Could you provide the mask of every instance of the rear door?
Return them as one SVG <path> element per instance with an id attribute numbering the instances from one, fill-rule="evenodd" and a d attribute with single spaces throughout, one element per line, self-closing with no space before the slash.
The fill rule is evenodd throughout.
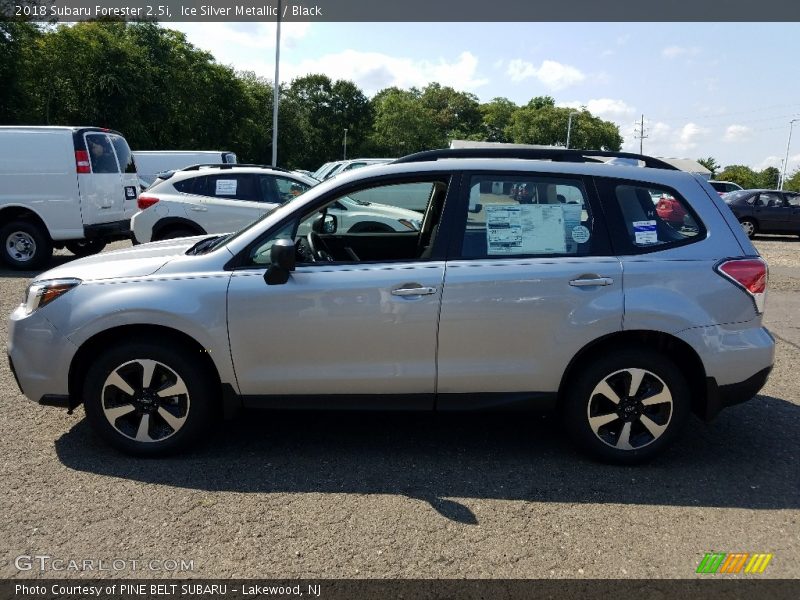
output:
<path id="1" fill-rule="evenodd" d="M 788 209 L 787 226 L 787 230 L 796 233 L 800 233 L 800 194 L 793 192 L 791 193 L 785 193 L 786 205 Z"/>
<path id="2" fill-rule="evenodd" d="M 104 132 L 97 131 L 84 133 L 83 139 L 90 163 L 91 173 L 80 173 L 79 184 L 81 199 L 81 212 L 84 225 L 115 222 L 130 218 L 135 210 L 126 215 L 126 185 L 132 186 L 132 199 L 135 206 L 136 196 L 135 167 L 132 182 L 128 185 L 123 177 L 111 136 Z"/>
<path id="3" fill-rule="evenodd" d="M 260 217 L 265 212 L 258 176 L 252 173 L 237 173 L 223 172 L 218 174 L 204 176 L 195 185 L 193 192 L 201 197 L 198 203 L 187 204 L 187 217 L 202 225 L 208 233 L 219 233 L 236 231 Z"/>
<path id="4" fill-rule="evenodd" d="M 447 264 L 438 339 L 437 407 L 444 409 L 480 405 L 494 400 L 484 392 L 501 392 L 507 394 L 556 393 L 563 372 L 576 353 L 591 341 L 622 329 L 623 305 L 622 269 L 620 261 L 610 254 L 608 236 L 587 180 L 579 176 L 557 177 L 545 174 L 498 172 L 465 175 L 458 213 L 448 224 L 455 233 Z M 511 192 L 523 186 L 530 192 L 525 198 L 512 197 Z M 471 195 L 473 211 L 467 210 Z"/>

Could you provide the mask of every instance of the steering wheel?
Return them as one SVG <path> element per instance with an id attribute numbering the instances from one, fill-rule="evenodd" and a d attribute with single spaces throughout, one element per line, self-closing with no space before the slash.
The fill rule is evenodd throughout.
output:
<path id="1" fill-rule="evenodd" d="M 311 255 L 314 262 L 321 261 L 333 262 L 334 258 L 327 250 L 323 241 L 317 232 L 312 231 L 307 234 L 307 243 L 311 251 Z"/>

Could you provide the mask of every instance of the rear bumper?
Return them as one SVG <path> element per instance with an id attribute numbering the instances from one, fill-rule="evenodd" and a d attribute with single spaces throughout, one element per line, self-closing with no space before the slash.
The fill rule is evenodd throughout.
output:
<path id="1" fill-rule="evenodd" d="M 722 409 L 745 402 L 753 398 L 765 384 L 773 367 L 767 367 L 744 381 L 737 383 L 719 386 L 714 378 L 707 378 L 706 387 L 706 401 L 702 418 L 706 421 L 710 421 L 719 414 Z"/>
<path id="2" fill-rule="evenodd" d="M 84 225 L 84 235 L 86 239 L 103 239 L 111 241 L 113 240 L 130 239 L 131 235 L 130 220 L 126 220 L 88 225 Z"/>

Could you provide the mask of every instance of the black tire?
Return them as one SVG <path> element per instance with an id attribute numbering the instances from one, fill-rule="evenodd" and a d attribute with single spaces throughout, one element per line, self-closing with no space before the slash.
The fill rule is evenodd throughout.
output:
<path id="1" fill-rule="evenodd" d="M 651 459 L 674 441 L 685 425 L 691 406 L 690 392 L 686 379 L 678 368 L 668 357 L 646 348 L 635 348 L 595 356 L 578 365 L 563 397 L 562 414 L 564 424 L 570 437 L 585 452 L 594 458 L 617 464 L 634 464 L 644 462 Z M 630 389 L 634 373 L 645 371 L 635 394 L 631 398 Z M 607 396 L 597 388 L 605 383 L 610 389 Z M 615 393 L 619 402 L 615 402 L 609 397 Z"/>
<path id="2" fill-rule="evenodd" d="M 153 237 L 153 241 L 160 241 L 164 240 L 195 236 L 200 234 L 187 228 L 176 228 L 172 229 L 169 229 L 163 232 L 159 232 L 158 235 Z"/>
<path id="3" fill-rule="evenodd" d="M 207 433 L 219 412 L 218 398 L 214 391 L 218 388 L 203 361 L 198 360 L 196 353 L 178 344 L 152 342 L 141 340 L 126 343 L 103 350 L 88 370 L 83 391 L 85 413 L 94 430 L 110 445 L 126 453 L 138 456 L 162 456 L 185 450 Z M 156 363 L 152 371 L 150 386 L 145 387 L 143 361 L 152 361 Z M 109 380 L 116 375 L 129 387 L 127 392 Z M 156 389 L 160 387 L 163 392 L 172 389 L 177 392 L 171 396 L 159 396 Z M 143 436 L 141 441 L 135 439 L 145 429 L 148 440 Z M 124 411 L 116 416 L 108 411 L 113 409 Z"/>
<path id="4" fill-rule="evenodd" d="M 107 243 L 103 240 L 76 240 L 78 241 L 67 242 L 65 245 L 68 250 L 77 257 L 83 257 L 93 255 L 99 253 L 106 247 Z"/>
<path id="5" fill-rule="evenodd" d="M 748 218 L 740 219 L 741 226 L 748 238 L 752 239 L 758 232 L 758 226 L 754 220 Z"/>
<path id="6" fill-rule="evenodd" d="M 30 221 L 20 219 L 8 223 L 0 228 L 0 241 L 3 245 L 2 254 L 2 261 L 11 268 L 17 270 L 37 270 L 45 266 L 52 256 L 53 244 L 47 232 L 39 225 Z"/>

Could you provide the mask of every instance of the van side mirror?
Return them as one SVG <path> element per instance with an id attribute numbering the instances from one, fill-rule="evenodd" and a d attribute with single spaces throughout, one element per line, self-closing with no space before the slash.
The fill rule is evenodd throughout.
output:
<path id="1" fill-rule="evenodd" d="M 296 257 L 294 241 L 290 239 L 278 239 L 272 246 L 270 252 L 270 261 L 271 263 L 264 276 L 265 282 L 269 285 L 280 285 L 284 284 L 288 281 L 291 271 L 295 271 L 296 261 Z"/>

